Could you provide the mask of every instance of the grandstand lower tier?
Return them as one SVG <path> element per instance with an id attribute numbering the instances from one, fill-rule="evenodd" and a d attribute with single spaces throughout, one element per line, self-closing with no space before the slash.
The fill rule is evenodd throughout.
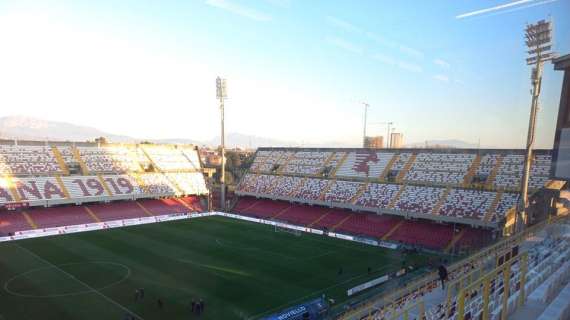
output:
<path id="1" fill-rule="evenodd" d="M 71 205 L 43 208 L 31 208 L 24 210 L 11 211 L 5 210 L 0 210 L 0 236 L 13 234 L 14 232 L 40 228 L 46 228 L 90 223 L 159 215 L 178 213 L 195 212 L 201 212 L 205 210 L 198 196 L 187 196 L 186 197 L 155 199 L 144 199 L 120 201 L 115 201 L 107 203 L 91 203 L 87 205 Z"/>
<path id="2" fill-rule="evenodd" d="M 435 250 L 467 251 L 485 246 L 493 241 L 493 231 L 474 228 L 462 225 L 455 225 L 416 220 L 410 220 L 399 217 L 352 211 L 344 209 L 316 206 L 248 197 L 241 197 L 232 211 L 240 214 L 259 218 L 282 221 L 301 226 L 367 237 Z"/>

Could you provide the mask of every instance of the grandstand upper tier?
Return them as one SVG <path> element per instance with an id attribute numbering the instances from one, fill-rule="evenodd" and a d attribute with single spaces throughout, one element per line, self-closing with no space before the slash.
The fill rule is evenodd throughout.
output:
<path id="1" fill-rule="evenodd" d="M 524 163 L 524 150 L 476 149 L 395 149 L 381 150 L 359 149 L 303 148 L 259 148 L 249 171 L 239 183 L 237 194 L 359 210 L 487 227 L 496 227 L 517 202 Z M 536 150 L 532 163 L 529 189 L 536 190 L 544 186 L 549 181 L 551 150 Z"/>
<path id="2" fill-rule="evenodd" d="M 17 145 L 12 141 L 0 141 L 0 206 L 12 203 L 24 203 L 30 206 L 46 206 L 65 203 L 76 203 L 122 199 L 148 198 L 165 196 L 200 195 L 208 193 L 204 179 L 197 148 L 193 146 L 161 145 L 120 145 L 110 144 L 102 146 L 88 143 L 78 143 L 18 141 Z"/>

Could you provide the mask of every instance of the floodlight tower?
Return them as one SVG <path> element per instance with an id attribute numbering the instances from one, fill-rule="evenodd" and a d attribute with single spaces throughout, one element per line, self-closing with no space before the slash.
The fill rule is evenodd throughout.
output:
<path id="1" fill-rule="evenodd" d="M 527 211 L 528 205 L 528 188 L 530 172 L 533 156 L 533 147 L 535 139 L 536 119 L 538 108 L 538 101 L 540 93 L 543 68 L 544 62 L 550 60 L 555 56 L 552 50 L 552 20 L 541 20 L 534 24 L 527 25 L 525 32 L 525 42 L 528 48 L 528 58 L 526 59 L 527 65 L 532 65 L 531 80 L 532 87 L 531 96 L 531 107 L 528 132 L 527 137 L 525 160 L 522 179 L 521 183 L 520 198 L 515 219 L 515 230 L 519 231 L 525 226 L 525 219 L 528 223 Z"/>
<path id="2" fill-rule="evenodd" d="M 220 103 L 221 121 L 221 179 L 221 210 L 225 210 L 225 143 L 224 120 L 224 101 L 227 97 L 226 80 L 219 77 L 216 77 L 216 94 L 218 99 Z"/>
<path id="3" fill-rule="evenodd" d="M 370 105 L 368 103 L 364 102 L 362 102 L 362 103 L 364 107 L 364 115 L 363 134 L 363 148 L 367 147 L 366 146 L 366 138 L 367 120 L 367 111 Z"/>

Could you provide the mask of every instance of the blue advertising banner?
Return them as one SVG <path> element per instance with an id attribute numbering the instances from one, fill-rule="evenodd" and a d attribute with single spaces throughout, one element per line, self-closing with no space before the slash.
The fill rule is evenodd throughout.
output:
<path id="1" fill-rule="evenodd" d="M 323 298 L 319 298 L 287 309 L 286 309 L 278 313 L 269 316 L 262 319 L 263 320 L 316 320 L 320 319 L 322 314 L 327 310 L 327 305 Z"/>

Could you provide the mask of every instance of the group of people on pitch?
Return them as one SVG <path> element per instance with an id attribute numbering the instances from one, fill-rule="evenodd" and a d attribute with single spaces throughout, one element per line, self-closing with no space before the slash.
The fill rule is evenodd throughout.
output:
<path id="1" fill-rule="evenodd" d="M 205 307 L 205 303 L 203 299 L 199 299 L 197 302 L 195 299 L 191 299 L 190 308 L 192 313 L 198 316 L 204 313 Z M 134 301 L 137 302 L 144 299 L 145 293 L 144 288 L 140 288 L 135 290 L 134 295 Z M 164 309 L 164 304 L 161 298 L 157 298 L 157 305 L 160 310 Z M 136 318 L 132 315 L 127 313 L 124 318 L 124 320 L 135 320 Z"/>

